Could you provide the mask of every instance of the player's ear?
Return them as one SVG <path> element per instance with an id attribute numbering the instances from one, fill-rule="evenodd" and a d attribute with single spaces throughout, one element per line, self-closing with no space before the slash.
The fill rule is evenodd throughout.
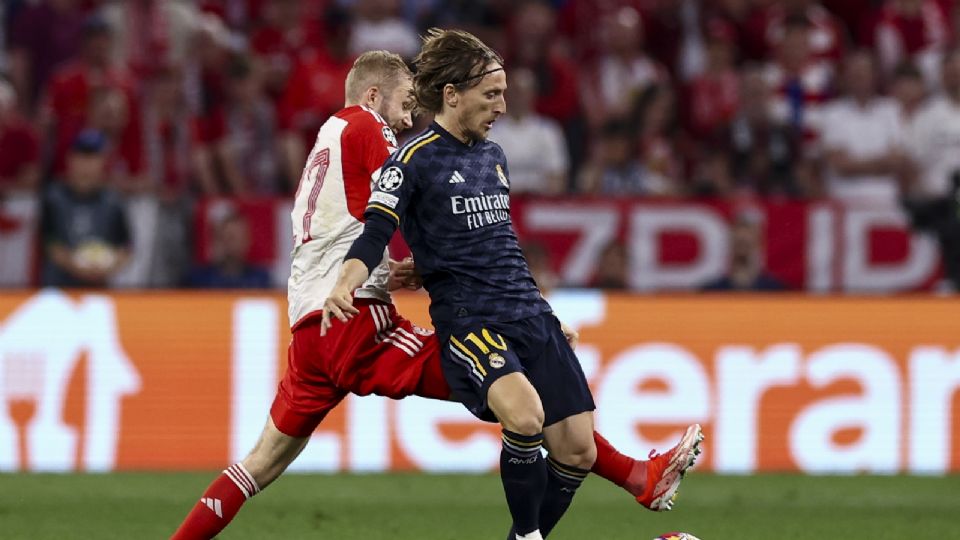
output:
<path id="1" fill-rule="evenodd" d="M 451 107 L 457 107 L 459 100 L 459 93 L 454 85 L 450 84 L 446 84 L 443 88 L 443 97 L 444 103 Z"/>
<path id="2" fill-rule="evenodd" d="M 366 91 L 364 95 L 364 99 L 363 104 L 368 107 L 376 109 L 383 97 L 382 94 L 377 86 L 370 86 Z"/>

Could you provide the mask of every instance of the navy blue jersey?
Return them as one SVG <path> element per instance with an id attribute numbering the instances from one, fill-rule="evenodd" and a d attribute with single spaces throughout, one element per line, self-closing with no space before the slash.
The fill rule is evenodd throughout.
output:
<path id="1" fill-rule="evenodd" d="M 434 122 L 429 128 L 392 155 L 382 168 L 365 212 L 368 217 L 373 213 L 388 216 L 397 223 L 413 255 L 431 299 L 431 315 L 434 325 L 442 334 L 457 327 L 478 322 L 506 322 L 520 320 L 550 311 L 550 307 L 542 297 L 523 256 L 510 218 L 508 166 L 502 150 L 496 143 L 484 140 L 467 146 Z"/>

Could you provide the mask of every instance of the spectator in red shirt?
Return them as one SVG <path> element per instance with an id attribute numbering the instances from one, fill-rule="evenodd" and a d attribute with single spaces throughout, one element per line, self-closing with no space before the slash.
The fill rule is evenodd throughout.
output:
<path id="1" fill-rule="evenodd" d="M 39 178 L 39 141 L 36 131 L 29 122 L 19 114 L 14 86 L 5 80 L 0 79 L 0 201 L 8 194 L 19 192 L 35 192 Z"/>
<path id="2" fill-rule="evenodd" d="M 23 7 L 13 21 L 9 37 L 10 71 L 13 83 L 20 97 L 20 104 L 23 111 L 28 112 L 33 110 L 35 98 L 46 85 L 49 78 L 56 68 L 73 57 L 78 49 L 82 38 L 83 14 L 78 0 L 46 0 Z"/>
<path id="3" fill-rule="evenodd" d="M 278 111 L 278 126 L 282 133 L 283 158 L 286 178 L 295 181 L 299 178 L 309 148 L 312 144 L 323 121 L 342 108 L 345 100 L 344 81 L 355 59 L 348 49 L 350 30 L 350 17 L 347 11 L 335 7 L 327 10 L 324 18 L 326 26 L 324 33 L 326 43 L 316 54 L 298 64 L 289 80 Z M 288 190 L 294 189 L 295 185 L 287 185 Z"/>
<path id="4" fill-rule="evenodd" d="M 911 60 L 921 68 L 928 82 L 938 84 L 940 60 L 944 51 L 950 42 L 952 34 L 949 14 L 941 3 L 936 0 L 888 0 L 877 10 L 865 39 L 865 44 L 878 52 L 882 71 L 889 76 L 898 63 L 905 60 Z"/>
<path id="5" fill-rule="evenodd" d="M 723 20 L 715 19 L 708 22 L 705 29 L 706 49 L 706 71 L 690 80 L 686 94 L 685 121 L 688 131 L 694 136 L 700 139 L 706 139 L 714 136 L 730 122 L 736 114 L 739 106 L 738 77 L 734 63 L 736 55 L 735 46 L 735 30 Z"/>
<path id="6" fill-rule="evenodd" d="M 807 48 L 814 59 L 827 61 L 834 65 L 843 58 L 846 35 L 845 29 L 838 19 L 815 0 L 785 0 L 771 3 L 770 7 L 756 12 L 751 23 L 752 41 L 755 45 L 750 52 L 751 58 L 758 59 L 768 58 L 774 51 L 780 49 L 787 34 L 788 19 L 801 19 L 806 21 L 809 28 Z"/>
<path id="7" fill-rule="evenodd" d="M 268 95 L 274 102 L 278 102 L 282 97 L 289 78 L 298 64 L 314 56 L 320 50 L 324 48 L 323 29 L 319 20 L 308 12 L 309 3 L 298 0 L 269 0 L 264 7 L 263 13 L 267 23 L 252 34 L 250 45 L 255 59 L 263 65 L 265 89 Z"/>
<path id="8" fill-rule="evenodd" d="M 226 193 L 233 195 L 274 194 L 280 192 L 282 170 L 274 109 L 263 91 L 263 79 L 249 59 L 239 57 L 232 60 L 228 68 L 227 101 L 210 115 L 203 138 L 197 141 L 204 161 L 209 161 L 210 170 L 220 173 L 212 177 L 200 176 L 201 189 L 205 195 L 211 196 Z"/>
<path id="9" fill-rule="evenodd" d="M 109 88 L 121 92 L 126 103 L 129 121 L 124 127 L 122 137 L 139 138 L 138 106 L 135 99 L 133 82 L 126 71 L 111 64 L 112 36 L 110 28 L 104 20 L 97 16 L 92 16 L 84 22 L 83 41 L 78 59 L 61 67 L 50 80 L 46 93 L 46 112 L 52 123 L 55 136 L 54 161 L 54 172 L 60 173 L 64 170 L 65 154 L 77 135 L 86 125 L 93 95 L 97 91 Z"/>

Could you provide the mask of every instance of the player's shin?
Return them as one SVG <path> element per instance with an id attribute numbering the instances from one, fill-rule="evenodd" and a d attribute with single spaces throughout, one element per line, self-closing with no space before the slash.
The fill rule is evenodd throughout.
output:
<path id="1" fill-rule="evenodd" d="M 591 472 L 625 489 L 635 495 L 642 493 L 644 487 L 643 482 L 645 478 L 645 462 L 637 460 L 621 453 L 606 439 L 595 431 L 593 435 L 597 451 L 596 459 L 592 468 Z"/>
<path id="2" fill-rule="evenodd" d="M 240 462 L 229 467 L 210 484 L 200 499 L 171 538 L 173 540 L 205 540 L 214 538 L 230 523 L 246 500 L 258 493 L 260 489 L 253 477 Z"/>
<path id="3" fill-rule="evenodd" d="M 527 535 L 538 530 L 541 505 L 547 480 L 546 466 L 541 454 L 543 438 L 542 433 L 534 435 L 523 435 L 504 429 L 502 433 L 502 448 L 500 460 L 501 477 L 507 502 L 513 521 L 514 530 L 520 535 Z"/>
<path id="4" fill-rule="evenodd" d="M 548 535 L 569 507 L 577 490 L 590 471 L 563 464 L 547 456 L 548 477 L 540 514 L 540 530 L 543 537 Z"/>

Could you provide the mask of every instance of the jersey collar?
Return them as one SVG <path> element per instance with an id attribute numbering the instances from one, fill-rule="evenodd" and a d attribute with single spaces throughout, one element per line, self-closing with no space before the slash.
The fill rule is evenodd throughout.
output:
<path id="1" fill-rule="evenodd" d="M 458 147 L 465 149 L 472 149 L 476 147 L 478 143 L 476 141 L 470 144 L 466 144 L 439 125 L 436 121 L 432 121 L 431 124 L 430 129 L 441 135 L 441 137 Z"/>

